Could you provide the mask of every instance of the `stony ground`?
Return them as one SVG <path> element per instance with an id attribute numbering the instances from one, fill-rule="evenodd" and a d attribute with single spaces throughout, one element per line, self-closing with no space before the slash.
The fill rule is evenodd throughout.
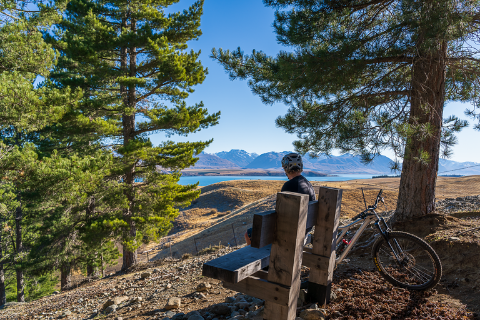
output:
<path id="1" fill-rule="evenodd" d="M 349 255 L 349 261 L 337 267 L 332 287 L 332 302 L 323 309 L 305 302 L 298 304 L 298 315 L 305 319 L 479 319 L 480 308 L 480 198 L 471 192 L 462 197 L 447 197 L 438 203 L 438 214 L 431 215 L 412 225 L 400 225 L 395 228 L 414 233 L 425 238 L 439 254 L 444 268 L 444 277 L 434 290 L 422 293 L 395 288 L 382 279 L 374 269 L 369 250 L 357 250 Z M 236 249 L 228 247 L 218 250 L 214 248 L 205 254 L 178 259 L 164 258 L 140 265 L 127 273 L 118 273 L 97 281 L 81 283 L 74 289 L 24 304 L 13 304 L 0 311 L 0 319 L 166 319 L 174 320 L 253 319 L 262 319 L 263 301 L 236 293 L 223 287 L 219 281 L 201 277 L 202 263 Z M 209 233 L 221 237 L 233 222 L 245 229 L 252 213 L 274 207 L 274 198 L 270 195 L 276 192 L 281 182 L 269 182 L 265 189 L 252 182 L 243 182 L 235 185 L 210 186 L 203 189 L 206 202 L 202 202 L 202 197 L 186 211 L 184 220 L 176 223 L 177 234 L 185 234 L 185 238 L 177 243 L 176 250 L 192 249 L 188 234 L 208 238 Z M 358 206 L 358 189 L 353 188 L 351 183 L 342 183 L 345 189 L 344 200 L 350 198 Z M 188 224 L 211 222 L 209 227 L 194 227 Z M 224 194 L 222 202 L 215 203 L 214 193 Z M 377 189 L 367 190 L 367 197 L 374 197 Z M 303 269 L 303 279 L 308 278 L 308 268 Z M 199 216 L 188 210 L 201 210 Z M 382 184 L 387 187 L 394 182 L 387 181 Z M 260 188 L 264 193 L 251 192 Z M 352 214 L 344 214 L 345 219 Z"/>

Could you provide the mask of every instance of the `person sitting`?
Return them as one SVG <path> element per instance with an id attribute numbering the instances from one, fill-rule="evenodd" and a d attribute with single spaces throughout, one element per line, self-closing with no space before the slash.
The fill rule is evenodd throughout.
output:
<path id="1" fill-rule="evenodd" d="M 309 195 L 309 201 L 315 201 L 315 193 L 313 188 L 310 182 L 301 174 L 303 170 L 303 161 L 301 155 L 296 153 L 289 153 L 283 157 L 281 163 L 286 175 L 289 179 L 282 187 L 281 192 L 292 192 Z M 251 245 L 252 228 L 249 228 L 245 234 L 245 238 L 247 245 Z"/>

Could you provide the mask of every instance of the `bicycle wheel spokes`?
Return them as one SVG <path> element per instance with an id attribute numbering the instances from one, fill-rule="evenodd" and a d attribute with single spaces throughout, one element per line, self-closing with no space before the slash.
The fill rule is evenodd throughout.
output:
<path id="1" fill-rule="evenodd" d="M 396 285 L 412 289 L 422 289 L 433 286 L 438 282 L 439 278 L 438 272 L 441 272 L 441 266 L 435 253 L 424 241 L 412 235 L 398 232 L 392 232 L 388 242 L 383 238 L 378 240 L 374 247 L 374 258 L 379 270 L 386 279 Z"/>

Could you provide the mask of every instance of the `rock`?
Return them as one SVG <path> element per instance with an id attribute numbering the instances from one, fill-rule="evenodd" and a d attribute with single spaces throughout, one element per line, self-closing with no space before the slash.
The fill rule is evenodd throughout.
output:
<path id="1" fill-rule="evenodd" d="M 217 315 L 229 315 L 231 312 L 231 310 L 229 306 L 225 303 L 219 303 L 221 304 L 212 305 L 210 309 L 211 310 L 210 312 Z"/>
<path id="2" fill-rule="evenodd" d="M 177 297 L 170 297 L 167 302 L 167 304 L 163 307 L 168 310 L 175 309 L 179 308 L 181 305 L 181 299 Z"/>
<path id="3" fill-rule="evenodd" d="M 114 304 L 109 306 L 105 309 L 105 314 L 108 314 L 116 312 L 117 306 L 118 308 L 118 306 Z"/>
<path id="4" fill-rule="evenodd" d="M 121 296 L 119 297 L 115 297 L 106 301 L 102 307 L 102 310 L 107 308 L 108 307 L 112 305 L 119 305 L 123 302 L 128 300 L 128 297 L 126 296 Z"/>
<path id="5" fill-rule="evenodd" d="M 175 316 L 175 312 L 169 311 L 168 310 L 165 314 L 166 317 L 171 318 L 174 316 Z"/>
<path id="6" fill-rule="evenodd" d="M 116 317 L 115 320 L 123 320 L 123 317 Z"/>
<path id="7" fill-rule="evenodd" d="M 140 276 L 141 279 L 145 279 L 150 277 L 151 275 L 151 273 L 149 272 L 142 272 Z"/>
<path id="8" fill-rule="evenodd" d="M 251 305 L 247 302 L 245 301 L 242 301 L 235 303 L 235 307 L 236 306 L 240 309 L 244 309 L 249 307 Z"/>
<path id="9" fill-rule="evenodd" d="M 185 314 L 181 312 L 176 314 L 170 319 L 175 320 L 183 320 L 185 318 Z"/>
<path id="10" fill-rule="evenodd" d="M 240 314 L 239 312 L 235 311 L 233 311 L 230 315 L 231 319 L 232 318 Z"/>
<path id="11" fill-rule="evenodd" d="M 166 286 L 167 289 L 170 289 L 172 286 L 169 282 Z"/>
<path id="12" fill-rule="evenodd" d="M 204 320 L 204 318 L 200 315 L 193 315 L 189 317 L 188 316 L 187 320 Z"/>
<path id="13" fill-rule="evenodd" d="M 308 309 L 306 310 L 305 310 L 300 313 L 300 317 L 305 320 L 325 320 L 325 316 L 326 316 L 323 311 L 319 310 L 312 309 Z"/>
<path id="14" fill-rule="evenodd" d="M 305 320 L 299 317 L 296 317 L 295 320 Z"/>
<path id="15" fill-rule="evenodd" d="M 236 301 L 234 297 L 226 297 L 225 299 L 225 303 L 234 303 Z"/>
<path id="16" fill-rule="evenodd" d="M 335 311 L 334 313 L 333 311 L 333 315 L 337 317 L 341 317 L 342 315 L 343 314 L 339 311 Z"/>
<path id="17" fill-rule="evenodd" d="M 448 240 L 453 241 L 460 241 L 460 238 L 458 237 L 449 237 Z"/>
<path id="18" fill-rule="evenodd" d="M 202 316 L 201 315 L 198 311 L 192 311 L 188 313 L 187 313 L 185 317 L 188 319 L 190 317 L 194 315 Z M 208 314 L 208 313 L 209 312 L 205 313 Z"/>
<path id="19" fill-rule="evenodd" d="M 307 293 L 305 289 L 301 289 L 299 293 L 299 296 L 297 300 L 297 307 L 302 307 L 306 300 Z"/>
<path id="20" fill-rule="evenodd" d="M 332 301 L 336 299 L 337 297 L 336 293 L 332 291 L 330 294 L 330 301 Z"/>
<path id="21" fill-rule="evenodd" d="M 201 292 L 206 291 L 211 288 L 211 287 L 210 283 L 202 282 L 203 283 L 199 283 L 196 289 L 197 292 Z"/>
<path id="22" fill-rule="evenodd" d="M 143 298 L 139 296 L 140 297 L 135 297 L 133 300 L 134 303 L 141 302 L 143 301 Z"/>

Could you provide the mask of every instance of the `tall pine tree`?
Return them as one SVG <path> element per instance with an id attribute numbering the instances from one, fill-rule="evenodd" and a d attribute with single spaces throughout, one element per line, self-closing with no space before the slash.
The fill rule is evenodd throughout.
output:
<path id="1" fill-rule="evenodd" d="M 49 40 L 62 54 L 53 80 L 57 85 L 81 88 L 85 93 L 81 103 L 81 117 L 99 129 L 94 139 L 113 149 L 116 161 L 112 171 L 118 182 L 116 198 L 111 203 L 116 212 L 115 218 L 105 220 L 104 224 L 116 230 L 123 243 L 123 270 L 137 262 L 136 250 L 144 237 L 153 239 L 169 230 L 171 222 L 178 213 L 178 206 L 186 205 L 199 194 L 195 185 L 182 186 L 177 183 L 180 177 L 179 171 L 196 163 L 194 155 L 199 153 L 212 141 L 177 143 L 167 141 L 157 146 L 153 145 L 147 135 L 156 132 L 185 135 L 218 123 L 219 113 L 209 115 L 202 103 L 187 107 L 185 100 L 193 90 L 193 86 L 203 82 L 206 72 L 198 60 L 199 52 L 187 51 L 187 42 L 200 36 L 200 19 L 202 12 L 203 1 L 199 1 L 183 12 L 166 14 L 164 9 L 179 1 L 165 0 L 133 1 L 129 0 L 111 1 L 73 0 L 68 5 L 63 22 L 58 25 L 59 32 Z"/>
<path id="2" fill-rule="evenodd" d="M 282 52 L 273 58 L 259 51 L 245 56 L 240 48 L 235 51 L 213 50 L 213 57 L 223 65 L 232 78 L 249 79 L 250 88 L 266 103 L 281 101 L 291 106 L 287 114 L 277 119 L 277 125 L 299 136 L 294 146 L 300 153 L 329 154 L 334 149 L 361 154 L 367 162 L 387 148 L 393 149 L 399 157 L 403 157 L 402 173 L 396 219 L 405 220 L 431 213 L 435 208 L 435 189 L 441 146 L 447 157 L 451 152 L 450 147 L 456 142 L 455 133 L 468 124 L 453 115 L 443 118 L 444 104 L 449 101 L 473 102 L 472 116 L 478 117 L 477 107 L 480 96 L 478 34 L 480 23 L 480 0 L 428 0 L 424 1 L 404 0 L 355 0 L 351 1 L 325 0 L 310 1 L 296 0 L 264 0 L 265 4 L 277 9 L 274 26 L 279 43 L 292 48 L 292 52 Z"/>
<path id="3" fill-rule="evenodd" d="M 10 197 L 9 201 L 15 201 L 17 205 L 14 215 L 6 218 L 15 222 L 15 243 L 16 257 L 10 260 L 15 263 L 17 282 L 17 301 L 24 301 L 24 271 L 21 267 L 21 259 L 24 255 L 22 225 L 23 213 L 22 198 L 24 191 L 21 187 L 28 177 L 23 176 L 22 167 L 11 166 L 6 167 L 2 164 L 9 161 L 9 157 L 14 153 L 22 152 L 27 141 L 26 135 L 51 123 L 62 117 L 66 110 L 73 105 L 77 97 L 72 95 L 68 88 L 60 90 L 48 86 L 43 83 L 39 85 L 34 85 L 38 77 L 47 77 L 55 62 L 54 50 L 43 41 L 41 30 L 50 26 L 59 17 L 58 12 L 59 7 L 46 5 L 39 1 L 23 1 L 7 0 L 0 3 L 0 137 L 0 176 L 4 177 L 14 171 L 16 178 L 13 183 L 15 199 Z M 0 298 L 3 300 L 4 295 L 1 291 L 4 283 L 0 283 Z M 1 184 L 0 188 L 11 187 L 11 183 Z M 0 276 L 0 282 L 4 280 Z"/>

